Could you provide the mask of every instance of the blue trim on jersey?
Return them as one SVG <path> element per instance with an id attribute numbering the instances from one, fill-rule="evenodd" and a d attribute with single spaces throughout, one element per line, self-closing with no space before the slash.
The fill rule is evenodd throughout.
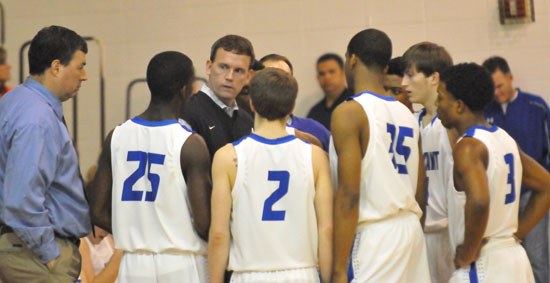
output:
<path id="1" fill-rule="evenodd" d="M 238 140 L 234 142 L 232 142 L 233 146 L 236 146 L 249 137 L 250 136 L 245 136 L 243 137 Z"/>
<path id="2" fill-rule="evenodd" d="M 476 126 L 469 128 L 463 136 L 464 137 L 473 137 L 475 133 L 476 130 L 483 130 L 491 132 L 493 132 L 497 131 L 498 127 L 497 126 L 493 126 L 490 128 L 483 126 Z"/>
<path id="3" fill-rule="evenodd" d="M 436 114 L 432 120 L 431 123 L 432 126 L 433 124 L 436 120 L 438 118 L 438 114 Z"/>
<path id="4" fill-rule="evenodd" d="M 184 125 L 182 125 L 180 124 L 182 128 L 188 132 L 193 134 L 197 132 L 195 131 L 193 131 L 188 128 Z"/>
<path id="5" fill-rule="evenodd" d="M 177 120 L 169 119 L 171 120 L 155 121 L 147 121 L 137 116 L 133 118 L 132 117 L 131 121 L 137 124 L 149 127 L 153 127 L 164 126 L 178 123 L 179 124 Z"/>
<path id="6" fill-rule="evenodd" d="M 251 138 L 259 142 L 266 144 L 274 145 L 279 144 L 285 143 L 293 140 L 296 139 L 296 136 L 292 135 L 290 135 L 282 137 L 275 139 L 268 139 L 260 136 L 253 133 L 252 133 L 248 136 Z"/>
<path id="7" fill-rule="evenodd" d="M 427 113 L 426 108 L 423 108 L 420 112 L 418 120 L 419 126 L 422 127 L 422 120 L 423 118 L 426 114 Z M 436 114 L 430 123 L 432 126 L 433 124 L 436 120 L 438 118 L 438 114 Z"/>
<path id="8" fill-rule="evenodd" d="M 368 91 L 364 91 L 348 98 L 347 99 L 347 100 L 351 100 L 360 96 L 364 94 L 369 94 L 386 101 L 398 101 L 393 97 L 385 96 Z"/>
<path id="9" fill-rule="evenodd" d="M 469 276 L 470 282 L 471 283 L 478 283 L 478 277 L 477 273 L 476 262 L 472 262 L 470 266 Z"/>
<path id="10" fill-rule="evenodd" d="M 425 115 L 427 112 L 425 108 L 424 107 L 421 111 L 420 109 L 419 119 L 418 117 L 418 121 L 420 128 L 422 125 L 422 120 Z"/>
<path id="11" fill-rule="evenodd" d="M 347 275 L 348 281 L 347 281 L 348 283 L 353 281 L 354 277 L 354 274 L 353 265 L 350 259 L 350 262 L 348 264 L 348 270 Z M 351 259 L 351 254 L 350 257 Z"/>

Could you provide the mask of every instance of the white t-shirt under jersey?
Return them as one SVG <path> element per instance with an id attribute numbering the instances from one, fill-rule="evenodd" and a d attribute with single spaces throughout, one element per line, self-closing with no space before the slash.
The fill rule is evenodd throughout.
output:
<path id="1" fill-rule="evenodd" d="M 148 121 L 136 117 L 116 127 L 112 135 L 111 148 L 111 158 L 113 177 L 112 200 L 112 218 L 113 236 L 116 248 L 129 252 L 140 251 L 146 251 L 158 253 L 166 251 L 206 254 L 206 244 L 199 237 L 192 225 L 192 219 L 187 192 L 187 185 L 181 170 L 180 155 L 182 146 L 192 133 L 175 120 L 168 120 L 156 122 Z"/>

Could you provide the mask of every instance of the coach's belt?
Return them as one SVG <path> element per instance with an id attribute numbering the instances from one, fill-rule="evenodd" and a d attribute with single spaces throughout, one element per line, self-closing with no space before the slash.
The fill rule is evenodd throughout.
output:
<path id="1" fill-rule="evenodd" d="M 75 237 L 67 237 L 59 235 L 58 233 L 54 231 L 54 236 L 60 238 L 65 239 L 79 247 L 80 243 L 80 239 Z M 9 226 L 6 225 L 2 223 L 0 223 L 0 235 L 2 235 L 8 233 L 14 233 L 13 229 Z"/>

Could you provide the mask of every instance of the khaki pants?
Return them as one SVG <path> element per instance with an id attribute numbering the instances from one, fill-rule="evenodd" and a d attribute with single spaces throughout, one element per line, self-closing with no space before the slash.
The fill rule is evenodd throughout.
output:
<path id="1" fill-rule="evenodd" d="M 0 234 L 0 278 L 4 283 L 19 282 L 75 282 L 78 278 L 81 268 L 81 257 L 77 246 L 69 240 L 57 237 L 55 239 L 60 250 L 60 254 L 57 258 L 53 268 L 50 271 L 47 266 L 39 261 L 36 255 L 26 247 L 26 245 L 13 233 Z"/>

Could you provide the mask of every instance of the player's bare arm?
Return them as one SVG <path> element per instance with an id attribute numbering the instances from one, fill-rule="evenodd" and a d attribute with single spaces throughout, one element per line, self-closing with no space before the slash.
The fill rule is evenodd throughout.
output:
<path id="1" fill-rule="evenodd" d="M 334 216 L 334 245 L 333 282 L 347 282 L 347 265 L 358 220 L 360 193 L 360 183 L 361 161 L 368 142 L 369 130 L 367 117 L 359 103 L 353 101 L 349 101 L 338 106 L 333 113 L 331 124 L 331 128 L 335 147 L 338 157 L 338 188 L 335 195 Z"/>
<path id="2" fill-rule="evenodd" d="M 230 220 L 232 205 L 232 200 L 231 191 L 235 180 L 237 169 L 237 158 L 236 153 L 232 144 L 227 144 L 216 152 L 213 160 L 212 169 L 212 176 L 213 184 L 211 204 L 212 216 L 209 236 L 208 251 L 208 260 L 210 277 L 211 283 L 219 283 L 223 282 L 225 272 L 228 262 L 230 238 Z"/>
<path id="3" fill-rule="evenodd" d="M 320 271 L 322 282 L 329 282 L 331 277 L 332 261 L 333 227 L 333 192 L 332 183 L 330 177 L 330 169 L 327 154 L 319 147 L 312 146 L 312 160 L 314 173 L 315 187 L 315 193 L 314 204 L 317 218 L 318 236 L 318 251 Z"/>
<path id="4" fill-rule="evenodd" d="M 533 159 L 520 150 L 518 148 L 523 169 L 522 178 L 522 184 L 531 190 L 532 190 L 532 194 L 525 210 L 520 214 L 519 218 L 518 229 L 515 235 L 517 238 L 522 239 L 542 218 L 548 211 L 550 207 L 550 173 L 543 167 Z"/>
<path id="5" fill-rule="evenodd" d="M 202 239 L 207 240 L 210 223 L 210 210 L 211 178 L 209 173 L 210 169 L 210 156 L 204 139 L 199 134 L 192 134 L 182 146 L 180 157 L 182 172 L 187 183 L 189 202 L 193 219 L 193 225 L 198 234 Z"/>
<path id="6" fill-rule="evenodd" d="M 422 216 L 420 219 L 421 224 L 424 229 L 426 214 L 427 197 L 426 193 L 427 189 L 426 174 L 424 160 L 423 158 L 419 158 L 418 163 L 418 176 L 416 189 L 415 198 L 420 207 L 422 211 Z M 420 135 L 419 137 L 418 145 L 420 154 L 422 153 L 421 140 Z"/>
<path id="7" fill-rule="evenodd" d="M 468 265 L 477 260 L 482 246 L 483 237 L 488 222 L 490 201 L 488 179 L 487 180 L 486 169 L 488 165 L 488 151 L 485 145 L 479 140 L 472 138 L 463 138 L 457 145 L 453 152 L 454 164 L 454 174 L 455 186 L 458 191 L 464 191 L 466 195 L 465 214 L 465 229 L 464 242 L 457 247 L 456 253 L 454 261 L 457 268 Z"/>
<path id="8" fill-rule="evenodd" d="M 111 221 L 112 209 L 112 185 L 113 181 L 112 178 L 111 155 L 111 140 L 113 132 L 112 130 L 108 135 L 103 144 L 103 148 L 98 161 L 98 168 L 94 180 L 88 188 L 87 195 L 88 193 L 90 204 L 90 212 L 93 225 L 96 225 L 108 232 L 112 233 Z"/>

